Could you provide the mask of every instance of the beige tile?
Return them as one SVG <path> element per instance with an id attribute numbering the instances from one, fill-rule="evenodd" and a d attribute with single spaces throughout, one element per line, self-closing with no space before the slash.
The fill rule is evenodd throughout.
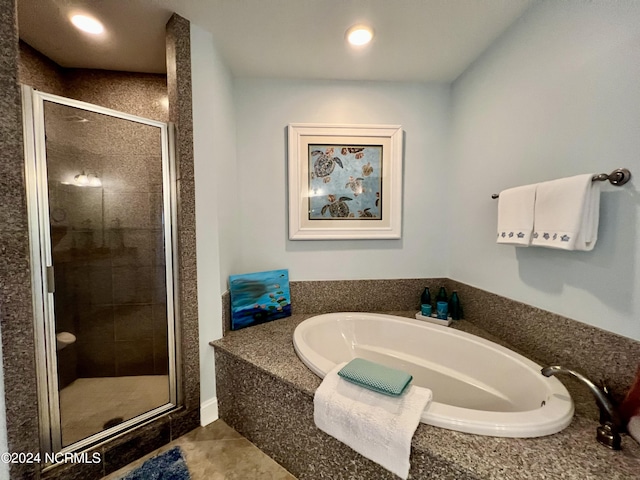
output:
<path id="1" fill-rule="evenodd" d="M 179 439 L 177 443 L 183 450 L 187 464 L 193 480 L 203 480 L 218 476 L 219 478 L 243 480 L 248 479 L 283 479 L 292 478 L 286 471 L 247 440 L 242 438 L 234 440 L 218 440 L 181 443 Z"/>
<path id="2" fill-rule="evenodd" d="M 198 428 L 192 431 L 175 441 L 182 444 L 185 443 L 195 443 L 203 441 L 222 440 L 231 440 L 244 439 L 244 437 L 235 430 L 229 426 L 222 420 L 218 420 L 204 427 Z"/>
<path id="3" fill-rule="evenodd" d="M 102 480 L 115 480 L 141 465 L 147 460 L 176 446 L 180 446 L 192 480 L 295 480 L 295 477 L 221 420 L 217 421 L 205 427 L 201 427 L 115 472 L 107 476 Z"/>

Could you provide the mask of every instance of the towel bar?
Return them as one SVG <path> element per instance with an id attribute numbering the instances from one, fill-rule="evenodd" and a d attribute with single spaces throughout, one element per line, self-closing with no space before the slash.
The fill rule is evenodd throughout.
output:
<path id="1" fill-rule="evenodd" d="M 631 177 L 631 173 L 628 169 L 624 168 L 618 168 L 609 174 L 603 173 L 592 176 L 592 181 L 603 181 L 608 180 L 612 185 L 617 186 L 621 186 L 625 184 L 629 181 Z M 499 194 L 492 194 L 491 197 L 493 200 L 499 198 Z"/>

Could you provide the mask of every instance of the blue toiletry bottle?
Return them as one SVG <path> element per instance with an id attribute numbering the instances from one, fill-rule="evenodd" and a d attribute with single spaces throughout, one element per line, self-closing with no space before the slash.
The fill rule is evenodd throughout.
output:
<path id="1" fill-rule="evenodd" d="M 421 304 L 426 304 L 431 305 L 431 296 L 430 291 L 428 287 L 425 287 L 424 291 L 422 292 L 420 300 L 421 300 Z"/>
<path id="2" fill-rule="evenodd" d="M 448 299 L 445 287 L 443 286 L 441 286 L 439 292 L 436 297 L 436 302 L 440 302 L 440 301 L 444 302 L 448 302 Z"/>
<path id="3" fill-rule="evenodd" d="M 458 320 L 462 318 L 462 310 L 459 297 L 457 291 L 453 291 L 450 299 L 449 300 L 449 314 L 453 320 Z"/>

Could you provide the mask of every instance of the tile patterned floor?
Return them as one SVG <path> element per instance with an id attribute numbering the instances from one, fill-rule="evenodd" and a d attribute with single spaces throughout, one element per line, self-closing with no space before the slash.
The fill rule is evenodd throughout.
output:
<path id="1" fill-rule="evenodd" d="M 115 480 L 141 465 L 146 460 L 176 446 L 181 448 L 192 480 L 296 480 L 295 477 L 221 420 L 217 420 L 211 424 L 194 430 L 165 446 L 107 476 L 102 480 Z"/>
<path id="2" fill-rule="evenodd" d="M 102 431 L 106 422 L 117 417 L 127 420 L 167 403 L 169 399 L 169 389 L 168 376 L 164 375 L 91 378 L 80 378 L 61 390 L 60 395 L 60 406 L 62 437 L 64 446 L 68 445 L 95 433 Z"/>

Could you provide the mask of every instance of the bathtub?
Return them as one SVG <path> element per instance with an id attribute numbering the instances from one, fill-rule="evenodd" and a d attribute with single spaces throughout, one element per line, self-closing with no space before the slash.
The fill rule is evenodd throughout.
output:
<path id="1" fill-rule="evenodd" d="M 473 434 L 516 438 L 537 437 L 557 433 L 570 424 L 574 410 L 573 401 L 564 386 L 555 377 L 547 378 L 540 373 L 541 367 L 530 360 L 506 348 L 476 336 L 450 328 L 413 319 L 381 314 L 365 313 L 330 313 L 309 318 L 298 325 L 293 336 L 294 348 L 301 361 L 321 379 L 339 363 L 360 357 L 402 370 L 413 375 L 413 384 L 433 390 L 433 400 L 423 413 L 421 422 L 434 426 Z"/>

